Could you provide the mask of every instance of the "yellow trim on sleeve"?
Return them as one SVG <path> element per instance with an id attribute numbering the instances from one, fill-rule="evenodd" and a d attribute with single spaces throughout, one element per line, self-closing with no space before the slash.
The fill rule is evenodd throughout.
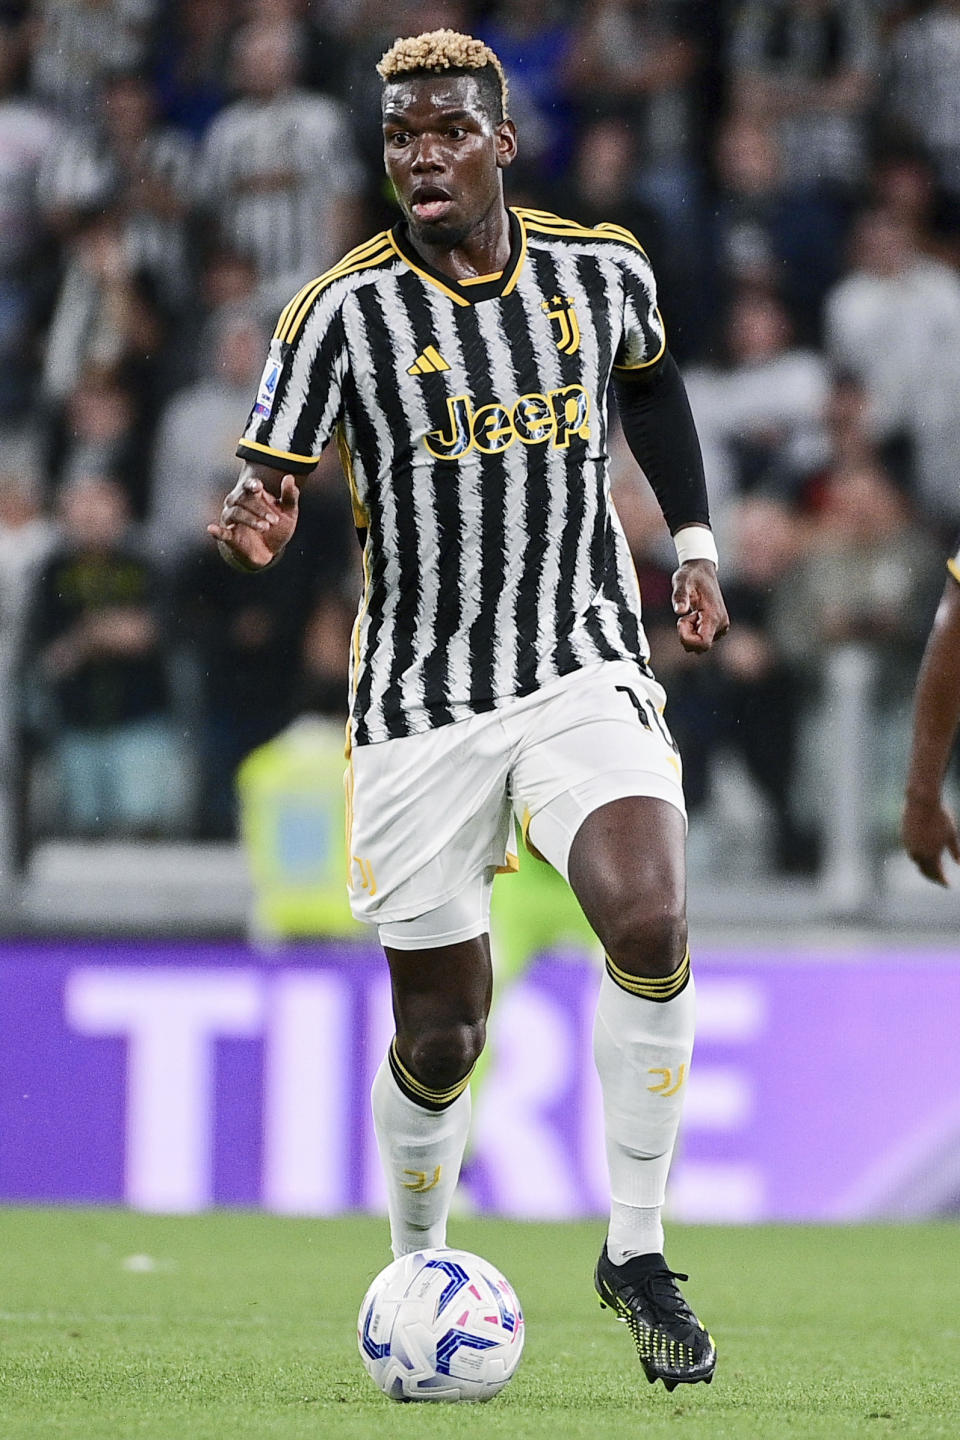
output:
<path id="1" fill-rule="evenodd" d="M 638 365 L 633 366 L 614 364 L 613 370 L 628 373 L 635 373 L 650 367 L 661 359 L 666 349 L 666 330 L 659 307 L 655 307 L 655 312 L 660 320 L 663 336 L 659 350 L 652 358 Z"/>
<path id="2" fill-rule="evenodd" d="M 960 582 L 960 562 L 958 562 L 958 557 L 952 557 L 946 561 L 948 571 L 959 584 Z"/>
<path id="3" fill-rule="evenodd" d="M 316 466 L 319 462 L 321 457 L 310 457 L 299 455 L 289 452 L 279 451 L 259 442 L 242 437 L 238 442 L 238 447 L 244 447 L 253 449 L 280 459 L 306 465 Z"/>

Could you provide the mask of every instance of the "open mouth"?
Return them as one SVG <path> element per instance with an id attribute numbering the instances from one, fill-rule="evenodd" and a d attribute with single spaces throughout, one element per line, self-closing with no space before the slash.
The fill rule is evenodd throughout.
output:
<path id="1" fill-rule="evenodd" d="M 447 192 L 438 187 L 428 186 L 420 186 L 415 189 L 411 198 L 411 209 L 414 216 L 423 223 L 434 223 L 444 218 L 453 206 L 453 201 Z"/>

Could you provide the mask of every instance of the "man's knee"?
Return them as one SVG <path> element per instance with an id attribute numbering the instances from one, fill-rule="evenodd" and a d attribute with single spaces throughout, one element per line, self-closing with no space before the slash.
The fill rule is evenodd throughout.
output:
<path id="1" fill-rule="evenodd" d="M 482 1020 L 471 1024 L 465 1023 L 432 1026 L 412 1035 L 398 1034 L 398 1046 L 401 1056 L 416 1079 L 432 1090 L 443 1090 L 455 1085 L 470 1072 L 478 1059 L 485 1042 L 485 1024 Z"/>
<path id="2" fill-rule="evenodd" d="M 616 907 L 612 913 L 606 935 L 601 935 L 607 955 L 619 968 L 631 974 L 653 978 L 670 976 L 683 961 L 687 946 L 687 927 L 684 904 L 679 899 L 673 902 L 659 898 L 653 901 L 637 897 Z"/>

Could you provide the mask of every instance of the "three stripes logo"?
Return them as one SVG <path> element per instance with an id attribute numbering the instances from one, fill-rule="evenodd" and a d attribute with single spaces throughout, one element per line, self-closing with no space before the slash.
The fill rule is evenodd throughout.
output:
<path id="1" fill-rule="evenodd" d="M 451 368 L 434 345 L 430 344 L 418 355 L 414 363 L 406 372 L 413 377 L 431 373 L 447 371 Z"/>
<path id="2" fill-rule="evenodd" d="M 562 354 L 573 355 L 580 346 L 581 334 L 574 308 L 574 298 L 570 296 L 564 297 L 556 294 L 551 300 L 542 302 L 541 308 L 551 321 L 557 322 L 560 334 L 555 343 Z"/>

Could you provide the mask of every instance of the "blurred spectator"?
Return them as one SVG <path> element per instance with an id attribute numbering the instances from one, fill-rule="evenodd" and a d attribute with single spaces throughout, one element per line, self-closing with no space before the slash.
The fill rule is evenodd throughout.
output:
<path id="1" fill-rule="evenodd" d="M 960 261 L 960 217 L 953 217 L 953 224 L 938 187 L 935 169 L 927 156 L 915 147 L 898 146 L 879 154 L 872 178 L 872 192 L 877 208 L 885 210 L 907 226 L 914 235 L 918 248 L 924 253 L 957 267 Z"/>
<path id="2" fill-rule="evenodd" d="M 551 182 L 568 161 L 571 135 L 571 114 L 564 91 L 563 71 L 571 52 L 572 33 L 552 0 L 513 0 L 495 5 L 491 17 L 476 30 L 499 57 L 510 80 L 509 109 L 523 139 L 516 163 L 519 183 L 531 189 Z"/>
<path id="3" fill-rule="evenodd" d="M 227 100 L 226 73 L 230 34 L 237 21 L 240 7 L 236 0 L 174 0 L 170 21 L 158 37 L 156 60 L 153 72 L 163 118 L 198 141 Z"/>
<path id="4" fill-rule="evenodd" d="M 213 543 L 198 530 L 198 543 L 182 558 L 175 575 L 177 636 L 193 652 L 199 673 L 200 704 L 197 742 L 201 774 L 196 833 L 203 838 L 230 838 L 236 830 L 234 782 L 237 766 L 250 751 L 273 737 L 290 722 L 303 700 L 302 660 L 305 626 L 324 594 L 340 595 L 356 551 L 350 508 L 342 484 L 329 488 L 336 461 L 329 453 L 320 470 L 328 481 L 313 477 L 302 492 L 300 522 L 281 566 L 251 578 L 224 565 Z M 209 497 L 211 518 L 219 513 L 223 492 L 220 486 Z"/>
<path id="5" fill-rule="evenodd" d="M 735 81 L 735 105 L 764 122 L 776 124 L 783 148 L 785 169 L 796 187 L 836 184 L 849 190 L 863 181 L 866 159 L 866 121 L 878 66 L 878 42 L 875 13 L 868 0 L 749 0 L 736 21 L 731 44 L 731 60 Z"/>
<path id="6" fill-rule="evenodd" d="M 770 294 L 748 290 L 740 293 L 729 308 L 726 331 L 727 365 L 689 371 L 686 377 L 691 404 L 700 434 L 712 499 L 720 512 L 725 497 L 760 492 L 790 500 L 796 495 L 806 473 L 824 461 L 823 412 L 829 389 L 828 370 L 822 357 L 812 350 L 793 347 L 790 320 L 783 303 Z"/>
<path id="7" fill-rule="evenodd" d="M 302 647 L 302 670 L 295 700 L 298 711 L 314 713 L 345 723 L 347 718 L 351 637 L 356 617 L 356 585 L 350 587 L 351 570 L 349 555 L 341 558 L 335 577 L 327 577 L 307 619 Z"/>
<path id="8" fill-rule="evenodd" d="M 826 452 L 824 465 L 808 474 L 798 498 L 803 511 L 817 515 L 824 507 L 826 489 L 836 472 L 852 472 L 880 465 L 900 491 L 906 495 L 910 490 L 912 477 L 910 441 L 903 432 L 892 432 L 881 440 L 874 434 L 869 397 L 863 385 L 855 376 L 841 371 L 834 375 L 824 413 Z"/>
<path id="9" fill-rule="evenodd" d="M 190 276 L 185 228 L 193 163 L 192 148 L 182 134 L 156 122 L 156 95 L 150 83 L 138 73 L 120 72 L 105 77 L 94 125 L 70 131 L 50 155 L 40 175 L 39 192 L 49 220 L 62 234 L 70 235 L 83 215 L 111 208 L 116 217 L 125 265 L 130 272 L 150 275 L 159 298 L 170 308 L 183 308 L 190 295 Z"/>
<path id="10" fill-rule="evenodd" d="M 251 305 L 257 290 L 257 271 L 254 262 L 229 246 L 215 246 L 206 256 L 200 277 L 199 291 L 204 307 L 211 312 L 229 306 L 242 307 Z"/>
<path id="11" fill-rule="evenodd" d="M 243 17 L 249 21 L 288 25 L 293 32 L 301 83 L 306 89 L 334 93 L 342 71 L 342 52 L 336 41 L 330 9 L 322 0 L 242 0 Z M 440 28 L 433 25 L 421 28 Z"/>
<path id="12" fill-rule="evenodd" d="M 83 375 L 67 399 L 64 417 L 64 434 L 59 470 L 59 483 L 64 486 L 89 474 L 109 474 L 122 483 L 130 501 L 136 499 L 144 468 L 139 448 L 140 435 L 136 423 L 136 407 L 131 391 L 121 384 L 115 372 L 90 370 Z"/>
<path id="13" fill-rule="evenodd" d="M 950 200 L 952 228 L 960 229 L 960 16 L 960 0 L 935 0 L 896 29 L 889 43 L 890 83 L 886 104 L 888 115 L 906 124 L 934 160 L 939 181 Z"/>
<path id="14" fill-rule="evenodd" d="M 209 506 L 208 497 L 216 485 L 231 487 L 237 441 L 267 350 L 268 336 L 247 311 L 227 307 L 211 321 L 214 337 L 203 349 L 213 357 L 203 369 L 204 378 L 172 396 L 161 416 L 154 446 L 148 519 L 156 552 L 165 566 L 174 565 L 202 536 Z"/>
<path id="15" fill-rule="evenodd" d="M 783 873 L 810 874 L 817 868 L 819 847 L 815 834 L 798 819 L 795 792 L 800 735 L 808 689 L 801 666 L 787 654 L 771 628 L 771 613 L 803 552 L 803 532 L 788 506 L 776 499 L 756 497 L 736 505 L 728 539 L 728 557 L 732 572 L 725 580 L 725 594 L 733 623 L 727 643 L 702 667 L 678 656 L 670 681 L 669 723 L 683 755 L 685 796 L 692 816 L 709 800 L 713 772 L 726 754 L 737 754 L 771 810 L 774 835 L 773 862 Z"/>
<path id="16" fill-rule="evenodd" d="M 90 368 L 102 371 L 116 369 L 132 347 L 138 347 L 141 339 L 135 332 L 135 322 L 139 320 L 135 279 L 124 254 L 121 222 L 115 210 L 87 215 L 73 236 L 66 252 L 66 264 L 49 331 L 43 377 L 43 393 L 48 402 L 63 403 Z M 160 337 L 154 333 L 151 337 L 155 350 Z"/>
<path id="17" fill-rule="evenodd" d="M 869 646 L 876 654 L 880 667 L 880 692 L 888 703 L 909 694 L 930 615 L 942 578 L 942 558 L 937 547 L 917 522 L 905 497 L 877 461 L 866 461 L 836 469 L 824 483 L 820 512 L 805 559 L 784 582 L 771 626 L 781 648 L 796 663 L 816 675 L 827 647 L 847 643 Z"/>
<path id="18" fill-rule="evenodd" d="M 633 186 L 637 160 L 636 140 L 627 120 L 612 116 L 585 122 L 578 128 L 571 170 L 549 199 L 550 207 L 589 226 L 612 221 L 633 232 L 647 253 L 656 272 L 661 312 L 668 317 L 671 350 L 680 361 L 685 357 L 687 301 L 689 297 L 683 262 L 687 249 L 679 250 L 667 243 L 662 223 L 654 209 L 637 199 Z"/>
<path id="19" fill-rule="evenodd" d="M 92 476 L 73 482 L 60 497 L 61 543 L 42 567 L 33 596 L 26 653 L 48 740 L 59 772 L 63 827 L 70 833 L 87 836 L 147 836 L 165 833 L 182 818 L 184 767 L 174 741 L 156 573 L 129 535 L 129 512 L 122 489 L 107 478 Z"/>
<path id="20" fill-rule="evenodd" d="M 829 756 L 823 756 L 819 733 L 832 717 L 823 707 L 836 702 L 839 676 L 847 677 L 841 682 L 862 761 L 864 791 L 858 798 L 866 816 L 867 832 L 861 841 L 869 851 L 878 843 L 895 845 L 908 743 L 910 697 L 924 641 L 942 582 L 942 553 L 916 519 L 904 494 L 875 461 L 835 471 L 825 484 L 822 508 L 805 558 L 784 580 L 771 613 L 771 632 L 783 654 L 813 681 L 831 684 L 811 714 L 819 789 L 827 806 L 835 803 L 836 776 L 831 776 Z"/>
<path id="21" fill-rule="evenodd" d="M 913 448 L 913 481 L 917 502 L 932 522 L 953 528 L 960 520 L 960 501 L 956 459 L 960 449 L 960 278 L 951 268 L 920 253 L 909 224 L 888 212 L 873 209 L 862 217 L 854 232 L 850 273 L 831 291 L 826 304 L 826 334 L 829 351 L 837 366 L 859 378 L 870 399 L 872 428 L 880 441 L 904 431 Z"/>
<path id="22" fill-rule="evenodd" d="M 697 136 L 695 82 L 702 58 L 697 43 L 696 6 L 676 0 L 588 0 L 580 15 L 572 46 L 568 75 L 580 115 L 616 115 L 628 120 L 636 138 L 638 160 L 636 185 L 639 196 L 658 211 L 673 244 L 691 243 L 691 227 L 697 224 L 698 167 L 694 141 Z"/>
<path id="23" fill-rule="evenodd" d="M 202 207 L 227 242 L 255 260 L 262 281 L 269 281 L 280 307 L 297 287 L 324 270 L 360 237 L 360 200 L 363 184 L 343 111 L 334 100 L 297 89 L 296 35 L 290 24 L 249 23 L 236 36 L 232 53 L 234 82 L 241 97 L 221 112 L 208 130 L 203 145 L 199 191 Z"/>
<path id="24" fill-rule="evenodd" d="M 38 173 L 59 139 L 59 129 L 48 110 L 18 93 L 25 52 L 23 30 L 0 22 L 0 416 L 10 419 L 20 418 L 30 400 L 36 364 L 33 330 L 46 287 L 50 282 L 52 255 L 46 255 L 48 239 L 37 200 L 36 190 Z"/>
<path id="25" fill-rule="evenodd" d="M 143 65 L 149 52 L 152 27 L 159 8 L 157 0 L 37 0 L 32 18 L 33 48 L 31 90 L 58 111 L 68 123 L 89 121 L 105 74 L 121 69 L 133 71 Z"/>
<path id="26" fill-rule="evenodd" d="M 805 343 L 818 342 L 820 313 L 825 294 L 840 275 L 848 216 L 846 203 L 820 186 L 796 183 L 784 160 L 776 129 L 748 112 L 737 112 L 727 119 L 718 136 L 715 159 L 717 195 L 712 238 L 720 293 L 727 294 L 744 286 L 778 292 L 789 308 L 794 325 Z"/>
<path id="27" fill-rule="evenodd" d="M 195 257 L 194 302 L 186 313 L 177 317 L 177 343 L 174 354 L 169 346 L 165 358 L 165 374 L 170 380 L 170 395 L 209 378 L 216 361 L 220 317 L 229 313 L 243 313 L 262 325 L 265 332 L 271 335 L 277 320 L 276 299 L 269 287 L 261 287 L 256 262 L 220 240 L 218 235 L 199 236 Z M 249 408 L 249 396 L 244 405 Z"/>
<path id="28" fill-rule="evenodd" d="M 148 472 L 141 455 L 150 448 L 154 424 L 169 387 L 165 321 L 147 277 L 131 271 L 126 262 L 117 213 L 110 211 L 88 218 L 72 240 L 49 331 L 42 383 L 50 434 L 50 469 L 56 478 L 67 478 L 88 464 L 109 465 L 113 474 L 125 484 L 137 519 L 144 513 Z"/>

